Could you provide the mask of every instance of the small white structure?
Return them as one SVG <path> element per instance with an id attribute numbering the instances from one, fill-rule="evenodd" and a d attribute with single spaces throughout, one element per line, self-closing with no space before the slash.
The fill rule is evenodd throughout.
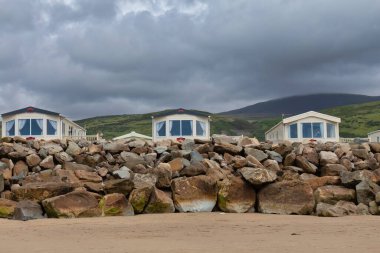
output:
<path id="1" fill-rule="evenodd" d="M 2 114 L 2 137 L 9 136 L 9 137 L 20 136 L 27 139 L 42 139 L 46 140 L 53 139 L 62 139 L 69 138 L 73 139 L 86 138 L 86 130 L 82 127 L 58 113 L 45 110 L 33 107 L 27 107 L 25 108 Z"/>
<path id="2" fill-rule="evenodd" d="M 165 139 L 177 140 L 192 139 L 210 140 L 210 116 L 202 112 L 190 110 L 180 109 L 176 110 L 171 110 L 152 116 L 152 136 L 154 142 Z"/>
<path id="3" fill-rule="evenodd" d="M 305 113 L 286 118 L 285 118 L 280 122 L 265 133 L 265 137 L 267 141 L 272 141 L 273 143 L 277 143 L 285 141 L 296 142 L 301 142 L 306 143 L 311 141 L 324 142 L 339 142 L 339 124 L 341 123 L 341 119 L 336 117 L 312 111 L 310 111 Z"/>
<path id="4" fill-rule="evenodd" d="M 378 130 L 373 132 L 372 132 L 368 134 L 369 143 L 370 142 L 380 142 L 380 130 Z"/>
<path id="5" fill-rule="evenodd" d="M 145 135 L 137 133 L 134 131 L 133 131 L 129 133 L 124 135 L 113 138 L 113 140 L 119 140 L 124 139 L 137 138 L 147 140 L 152 140 L 152 137 Z"/>

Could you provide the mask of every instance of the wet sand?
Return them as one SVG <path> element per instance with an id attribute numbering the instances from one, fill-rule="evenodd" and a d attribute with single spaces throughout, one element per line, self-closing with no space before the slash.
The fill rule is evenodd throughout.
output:
<path id="1" fill-rule="evenodd" d="M 179 253 L 195 252 L 210 253 L 232 252 L 236 253 L 251 252 L 332 252 L 337 253 L 380 252 L 380 217 L 372 216 L 355 216 L 339 218 L 322 218 L 310 216 L 288 216 L 253 214 L 196 213 L 198 214 L 172 214 L 142 215 L 131 217 L 94 218 L 82 219 L 68 219 L 64 220 L 52 219 L 38 220 L 25 222 L 6 220 L 0 220 L 0 251 L 5 253 L 22 252 L 74 253 L 79 252 L 103 253 L 107 252 L 118 253 L 152 252 Z"/>

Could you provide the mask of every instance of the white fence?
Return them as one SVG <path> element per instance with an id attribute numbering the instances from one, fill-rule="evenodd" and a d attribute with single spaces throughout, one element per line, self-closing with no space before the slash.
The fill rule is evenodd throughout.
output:
<path id="1" fill-rule="evenodd" d="M 67 140 L 80 140 L 84 139 L 88 141 L 96 141 L 102 139 L 101 135 L 100 134 L 96 134 L 96 135 L 77 136 L 66 136 L 62 139 Z"/>
<path id="2" fill-rule="evenodd" d="M 369 139 L 367 138 L 340 138 L 340 142 L 343 143 L 356 143 L 369 142 Z"/>

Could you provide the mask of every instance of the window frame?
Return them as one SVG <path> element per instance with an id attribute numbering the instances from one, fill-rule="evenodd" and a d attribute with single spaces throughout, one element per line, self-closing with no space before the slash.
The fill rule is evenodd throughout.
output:
<path id="1" fill-rule="evenodd" d="M 188 120 L 186 119 L 180 120 L 172 119 L 174 120 L 169 120 L 169 136 L 174 137 L 189 137 L 194 136 L 194 120 Z M 189 135 L 183 135 L 182 126 L 182 122 L 184 121 L 190 121 L 191 130 L 191 134 Z M 174 123 L 172 122 L 179 122 L 179 135 L 174 135 L 171 133 L 171 129 Z"/>
<path id="2" fill-rule="evenodd" d="M 16 120 L 14 119 L 12 120 L 6 121 L 5 124 L 5 132 L 6 134 L 4 135 L 9 136 L 15 136 L 16 132 Z M 7 129 L 9 128 L 7 127 L 9 123 L 10 123 L 13 122 L 13 135 L 9 134 Z"/>
<path id="3" fill-rule="evenodd" d="M 298 123 L 292 123 L 294 124 L 290 124 L 289 127 L 289 138 L 292 139 L 298 139 Z M 295 134 L 297 135 L 294 137 L 292 135 L 292 127 L 294 126 L 296 127 L 295 131 L 296 130 Z"/>
<path id="4" fill-rule="evenodd" d="M 335 124 L 331 123 L 326 123 L 326 137 L 329 138 L 336 138 L 336 128 Z M 333 136 L 329 136 L 330 132 L 329 130 L 329 126 L 331 126 L 333 130 Z"/>
<path id="5" fill-rule="evenodd" d="M 167 123 L 166 120 L 164 120 L 162 121 L 156 122 L 155 125 L 156 136 L 159 137 L 166 137 L 167 135 L 167 131 L 166 127 Z M 158 125 L 160 124 L 163 123 L 163 126 L 162 127 L 164 131 L 164 135 L 160 135 L 160 129 L 158 129 Z"/>
<path id="6" fill-rule="evenodd" d="M 46 135 L 51 136 L 56 136 L 58 133 L 58 121 L 50 119 L 46 119 Z M 56 123 L 56 127 L 55 132 L 54 134 L 49 134 L 48 123 L 50 122 L 54 122 Z"/>
<path id="7" fill-rule="evenodd" d="M 196 136 L 200 136 L 203 137 L 207 135 L 207 123 L 205 121 L 197 120 L 196 121 L 196 128 L 195 130 Z M 198 134 L 198 122 L 201 129 L 203 132 L 203 134 L 202 135 Z M 204 124 L 204 130 L 201 125 L 201 124 Z"/>
<path id="8" fill-rule="evenodd" d="M 324 125 L 326 125 L 322 122 L 303 122 L 301 123 L 302 127 L 302 138 L 305 139 L 310 139 L 308 138 L 317 139 L 321 139 L 325 138 L 324 135 Z M 314 126 L 315 124 L 319 124 L 321 128 L 319 129 L 321 130 L 320 137 L 315 137 L 314 130 Z M 311 137 L 306 136 L 305 138 L 304 131 L 304 126 L 306 125 L 310 125 L 310 131 Z"/>

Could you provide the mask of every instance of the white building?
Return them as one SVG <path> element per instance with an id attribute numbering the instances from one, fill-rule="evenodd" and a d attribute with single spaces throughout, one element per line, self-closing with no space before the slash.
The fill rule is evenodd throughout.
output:
<path id="1" fill-rule="evenodd" d="M 310 111 L 305 113 L 286 118 L 285 118 L 280 122 L 265 133 L 265 137 L 267 141 L 271 141 L 274 143 L 278 143 L 284 141 L 297 142 L 301 142 L 306 143 L 311 141 L 324 142 L 339 142 L 339 124 L 341 123 L 341 119 L 336 117 L 312 111 Z"/>
<path id="2" fill-rule="evenodd" d="M 152 136 L 154 142 L 165 139 L 179 140 L 190 139 L 195 139 L 210 140 L 210 116 L 202 112 L 195 111 L 182 109 L 178 109 L 176 110 L 171 110 L 152 116 Z"/>
<path id="3" fill-rule="evenodd" d="M 370 142 L 380 142 L 380 130 L 378 130 L 373 132 L 372 132 L 368 134 L 369 143 Z"/>
<path id="4" fill-rule="evenodd" d="M 136 138 L 146 140 L 152 140 L 152 137 L 137 133 L 138 132 L 133 131 L 129 133 L 124 135 L 113 138 L 112 140 L 116 140 L 127 139 Z"/>
<path id="5" fill-rule="evenodd" d="M 47 140 L 52 139 L 61 139 L 70 138 L 75 139 L 82 138 L 86 138 L 86 130 L 82 127 L 58 113 L 45 110 L 33 107 L 27 107 L 25 108 L 2 114 L 2 137 L 9 136 L 9 137 L 20 136 L 27 139 L 43 139 Z"/>

